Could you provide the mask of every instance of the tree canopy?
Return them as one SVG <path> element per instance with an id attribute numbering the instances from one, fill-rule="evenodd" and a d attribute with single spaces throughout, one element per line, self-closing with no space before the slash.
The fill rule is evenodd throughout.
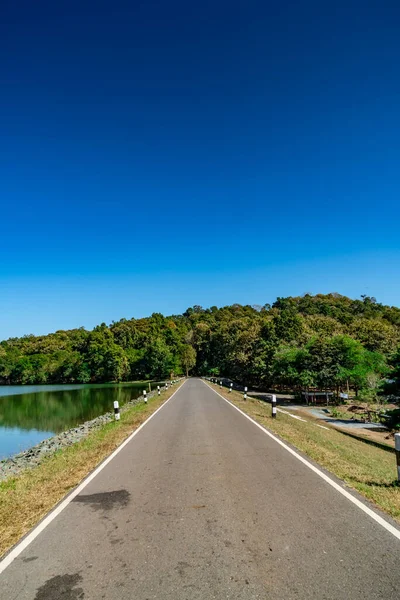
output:
<path id="1" fill-rule="evenodd" d="M 181 315 L 164 316 L 158 312 L 141 319 L 122 319 L 109 325 L 102 324 L 89 331 L 83 328 L 57 332 L 42 336 L 29 335 L 0 342 L 0 383 L 15 384 L 125 381 L 149 378 L 161 378 L 190 372 L 199 375 L 225 375 L 254 386 L 316 387 L 341 389 L 349 387 L 373 394 L 382 378 L 400 379 L 400 309 L 379 304 L 375 298 L 365 296 L 355 300 L 335 294 L 279 298 L 271 305 L 255 306 L 234 304 L 220 308 L 215 306 L 205 309 L 197 305 L 189 308 Z"/>

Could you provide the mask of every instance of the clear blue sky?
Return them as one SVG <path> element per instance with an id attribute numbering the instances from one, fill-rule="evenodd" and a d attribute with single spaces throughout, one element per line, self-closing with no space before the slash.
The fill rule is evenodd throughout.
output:
<path id="1" fill-rule="evenodd" d="M 354 297 L 366 293 L 385 303 L 400 305 L 400 163 L 400 4 L 396 1 L 281 2 L 257 1 L 143 1 L 7 1 L 2 3 L 0 30 L 0 124 L 1 278 L 0 303 L 0 338 L 84 326 L 158 312 L 179 313 L 192 305 L 263 304 L 281 296 L 334 291 Z"/>

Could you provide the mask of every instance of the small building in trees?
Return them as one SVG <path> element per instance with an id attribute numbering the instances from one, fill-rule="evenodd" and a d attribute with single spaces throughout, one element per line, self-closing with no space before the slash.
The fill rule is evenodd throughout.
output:
<path id="1" fill-rule="evenodd" d="M 307 405 L 312 404 L 316 405 L 319 404 L 328 404 L 333 398 L 334 394 L 333 392 L 323 391 L 304 390 L 301 392 L 303 398 Z"/>

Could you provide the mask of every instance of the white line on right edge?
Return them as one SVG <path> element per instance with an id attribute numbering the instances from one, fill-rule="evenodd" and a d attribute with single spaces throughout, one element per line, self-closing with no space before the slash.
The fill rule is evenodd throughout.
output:
<path id="1" fill-rule="evenodd" d="M 213 388 L 201 380 L 206 385 L 215 393 L 236 410 L 255 425 L 262 431 L 280 445 L 301 462 L 320 477 L 332 487 L 374 520 L 400 541 L 400 530 L 397 529 L 351 494 L 344 489 L 326 474 L 300 455 L 274 435 L 254 420 L 231 402 L 225 398 Z"/>

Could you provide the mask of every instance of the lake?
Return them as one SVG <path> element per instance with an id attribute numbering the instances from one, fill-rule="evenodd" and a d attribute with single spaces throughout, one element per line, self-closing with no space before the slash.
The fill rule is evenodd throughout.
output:
<path id="1" fill-rule="evenodd" d="M 111 384 L 11 386 L 0 386 L 0 460 L 32 447 L 47 438 L 105 413 L 113 410 L 113 402 L 118 399 L 120 406 L 142 394 L 143 389 L 149 389 L 149 383 L 133 382 L 131 383 Z M 151 382 L 152 389 L 162 382 Z"/>

